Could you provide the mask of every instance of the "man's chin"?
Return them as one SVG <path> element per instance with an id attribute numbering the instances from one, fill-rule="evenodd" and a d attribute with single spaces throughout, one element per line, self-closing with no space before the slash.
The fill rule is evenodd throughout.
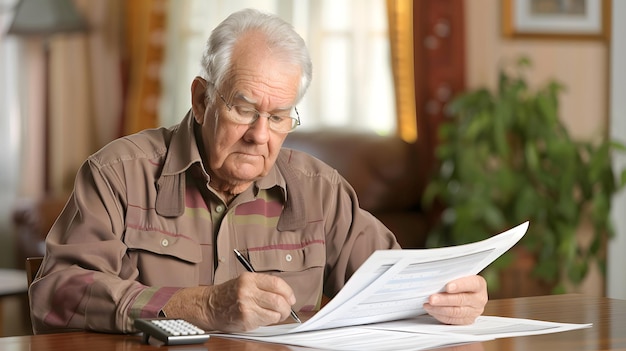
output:
<path id="1" fill-rule="evenodd" d="M 254 181 L 266 175 L 266 171 L 265 173 L 262 167 L 257 167 L 247 164 L 243 164 L 236 168 L 231 172 L 229 172 L 229 178 L 241 183 L 250 182 Z"/>

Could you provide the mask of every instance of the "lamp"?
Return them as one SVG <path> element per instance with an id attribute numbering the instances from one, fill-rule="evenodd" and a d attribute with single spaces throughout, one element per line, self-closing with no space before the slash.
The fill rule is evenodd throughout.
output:
<path id="1" fill-rule="evenodd" d="M 44 159 L 43 188 L 46 193 L 50 191 L 50 154 L 49 150 L 50 140 L 50 105 L 49 92 L 50 70 L 50 54 L 49 37 L 54 34 L 78 32 L 83 32 L 87 30 L 87 23 L 76 9 L 72 0 L 20 0 L 16 6 L 13 20 L 6 34 L 22 36 L 40 36 L 43 40 L 44 62 L 44 126 Z"/>
<path id="2" fill-rule="evenodd" d="M 16 7 L 13 21 L 7 32 L 8 34 L 23 35 L 49 35 L 58 33 L 77 32 L 85 31 L 87 28 L 86 22 L 76 9 L 72 0 L 20 0 Z"/>

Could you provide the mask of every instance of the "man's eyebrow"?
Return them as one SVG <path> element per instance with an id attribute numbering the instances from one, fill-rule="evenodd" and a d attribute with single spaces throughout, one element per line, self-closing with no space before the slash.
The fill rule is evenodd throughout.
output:
<path id="1" fill-rule="evenodd" d="M 253 99 L 248 97 L 241 93 L 236 93 L 234 96 L 235 99 L 239 99 L 243 100 L 247 103 L 254 105 L 258 102 L 257 101 Z"/>
<path id="2" fill-rule="evenodd" d="M 258 101 L 248 97 L 241 93 L 238 93 L 234 94 L 234 99 L 239 99 L 251 105 L 256 106 L 257 102 Z M 289 106 L 287 107 L 279 107 L 274 109 L 273 111 L 288 111 L 294 108 L 294 106 Z M 265 111 L 268 112 L 270 111 Z"/>

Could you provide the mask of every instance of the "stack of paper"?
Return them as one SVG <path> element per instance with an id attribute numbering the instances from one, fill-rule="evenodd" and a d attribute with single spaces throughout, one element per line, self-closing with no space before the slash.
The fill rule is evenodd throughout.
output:
<path id="1" fill-rule="evenodd" d="M 259 328 L 251 332 L 236 334 L 213 334 L 219 336 L 251 339 L 275 343 L 339 350 L 417 350 L 455 344 L 487 340 L 500 337 L 549 333 L 581 328 L 591 326 L 587 324 L 565 324 L 507 318 L 482 316 L 472 326 L 458 326 L 444 325 L 427 315 L 422 307 L 430 295 L 441 291 L 448 282 L 461 277 L 477 274 L 521 239 L 530 224 L 526 222 L 503 233 L 479 242 L 451 247 L 432 249 L 381 250 L 374 252 L 354 274 L 339 293 L 328 304 L 305 323 L 280 325 Z"/>

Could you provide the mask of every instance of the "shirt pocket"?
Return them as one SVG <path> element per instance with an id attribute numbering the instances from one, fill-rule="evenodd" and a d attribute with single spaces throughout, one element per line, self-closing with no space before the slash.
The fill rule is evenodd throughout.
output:
<path id="1" fill-rule="evenodd" d="M 248 251 L 250 262 L 256 271 L 280 277 L 291 287 L 296 297 L 297 302 L 292 308 L 297 311 L 301 310 L 310 311 L 317 309 L 320 303 L 322 295 L 324 269 L 326 258 L 325 244 L 320 243 L 315 243 L 302 245 L 297 244 L 293 245 L 282 245 L 287 247 L 254 249 Z M 294 249 L 289 246 L 299 246 Z"/>
<path id="2" fill-rule="evenodd" d="M 311 243 L 313 244 L 297 245 L 298 247 L 291 248 L 287 247 L 296 245 L 285 245 L 285 248 L 274 248 L 252 249 L 248 250 L 248 254 L 251 264 L 257 272 L 299 272 L 314 268 L 322 268 L 325 264 L 325 250 L 324 245 L 317 243 Z"/>
<path id="3" fill-rule="evenodd" d="M 130 251 L 144 251 L 155 254 L 169 256 L 192 263 L 198 263 L 202 261 L 202 252 L 199 244 L 189 239 L 182 236 L 176 236 L 164 234 L 154 231 L 143 231 L 132 228 L 127 228 L 125 233 L 124 242 Z"/>

